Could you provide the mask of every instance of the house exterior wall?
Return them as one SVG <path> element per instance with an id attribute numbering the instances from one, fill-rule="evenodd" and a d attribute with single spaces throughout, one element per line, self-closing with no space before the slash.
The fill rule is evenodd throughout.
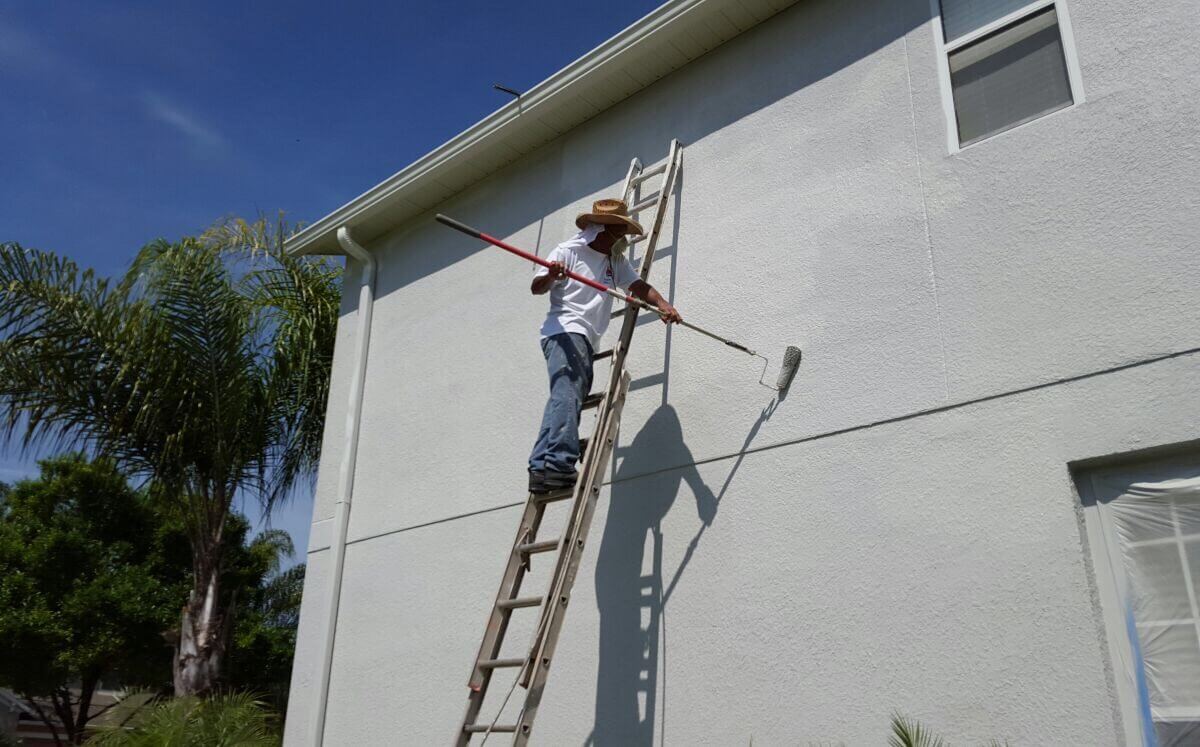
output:
<path id="1" fill-rule="evenodd" d="M 628 364 L 633 378 L 610 481 L 604 491 L 534 734 L 538 744 L 712 744 L 881 743 L 891 710 L 921 718 L 955 741 L 1007 738 L 1018 744 L 1111 745 L 1124 739 L 1069 462 L 1200 438 L 1200 332 L 1199 108 L 1193 87 L 1200 74 L 1200 8 L 1186 0 L 1143 6 L 1110 0 L 1067 0 L 1087 101 L 950 155 L 928 0 L 799 3 L 438 207 L 445 213 L 544 254 L 569 233 L 575 212 L 618 187 L 632 155 L 654 163 L 675 136 L 685 144 L 683 170 L 651 277 L 689 320 L 728 334 L 777 359 L 786 344 L 801 345 L 806 356 L 788 396 L 774 407 L 754 362 L 700 336 L 650 323 L 639 327 Z M 425 220 L 408 224 L 374 245 L 380 264 L 325 744 L 437 744 L 450 740 L 465 707 L 466 682 L 525 495 L 524 466 L 547 387 L 536 337 L 546 300 L 528 295 L 528 266 Z M 343 435 L 358 282 L 352 267 L 339 338 L 285 742 L 308 744 L 325 614 L 329 528 Z M 497 705 L 510 679 L 498 674 L 493 691 Z M 518 620 L 508 644 L 526 640 Z"/>

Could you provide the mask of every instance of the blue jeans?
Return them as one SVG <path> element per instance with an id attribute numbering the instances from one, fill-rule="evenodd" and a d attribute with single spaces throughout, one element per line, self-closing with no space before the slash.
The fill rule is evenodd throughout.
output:
<path id="1" fill-rule="evenodd" d="M 593 351 L 586 337 L 576 333 L 561 333 L 542 339 L 541 345 L 548 369 L 550 390 L 537 440 L 529 460 L 530 471 L 572 473 L 580 455 L 578 428 L 583 401 L 590 391 L 593 377 L 592 362 Z"/>

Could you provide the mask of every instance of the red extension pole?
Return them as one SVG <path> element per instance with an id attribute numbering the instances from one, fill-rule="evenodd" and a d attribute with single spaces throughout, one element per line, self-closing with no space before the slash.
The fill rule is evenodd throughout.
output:
<path id="1" fill-rule="evenodd" d="M 551 263 L 540 257 L 517 248 L 497 238 L 470 227 L 444 215 L 436 214 L 435 219 L 444 225 L 491 244 L 529 261 L 549 268 Z M 606 286 L 594 280 L 566 270 L 565 275 L 570 278 L 636 307 L 650 311 L 665 318 L 663 312 L 639 299 L 631 295 Z M 741 344 L 725 338 L 688 322 L 679 320 L 678 324 L 703 334 L 728 346 L 753 356 L 761 357 L 754 351 Z"/>
<path id="2" fill-rule="evenodd" d="M 550 267 L 551 262 L 513 246 L 497 238 L 470 227 L 444 215 L 438 213 L 435 217 L 437 221 L 456 230 L 484 241 L 525 259 L 545 267 Z M 631 304 L 648 309 L 652 308 L 635 297 L 604 285 L 592 279 L 580 275 L 569 270 L 565 270 L 565 276 Z"/>

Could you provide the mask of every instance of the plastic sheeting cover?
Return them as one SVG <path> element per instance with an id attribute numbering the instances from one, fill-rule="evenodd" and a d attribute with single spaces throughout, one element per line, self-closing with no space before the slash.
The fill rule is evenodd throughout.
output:
<path id="1" fill-rule="evenodd" d="M 1142 675 L 1138 689 L 1155 731 L 1146 736 L 1164 747 L 1200 744 L 1200 571 L 1200 477 L 1151 483 L 1135 483 L 1106 506 L 1119 541 L 1118 548 L 1128 584 L 1119 591 L 1131 628 L 1135 652 L 1140 656 Z"/>

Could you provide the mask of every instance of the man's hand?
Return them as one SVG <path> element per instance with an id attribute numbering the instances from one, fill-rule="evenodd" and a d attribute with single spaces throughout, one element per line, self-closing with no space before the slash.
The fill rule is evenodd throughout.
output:
<path id="1" fill-rule="evenodd" d="M 657 308 L 660 313 L 660 317 L 665 324 L 682 322 L 682 318 L 676 309 L 655 289 L 643 280 L 638 279 L 630 284 L 629 291 L 638 299 Z"/>
<path id="2" fill-rule="evenodd" d="M 566 271 L 565 264 L 560 261 L 554 261 L 548 266 L 546 274 L 536 275 L 531 284 L 531 293 L 539 295 L 546 293 L 553 285 L 566 276 Z"/>
<path id="3" fill-rule="evenodd" d="M 678 323 L 682 321 L 682 317 L 674 307 L 664 300 L 658 303 L 657 307 L 660 313 L 660 318 L 664 324 Z"/>

